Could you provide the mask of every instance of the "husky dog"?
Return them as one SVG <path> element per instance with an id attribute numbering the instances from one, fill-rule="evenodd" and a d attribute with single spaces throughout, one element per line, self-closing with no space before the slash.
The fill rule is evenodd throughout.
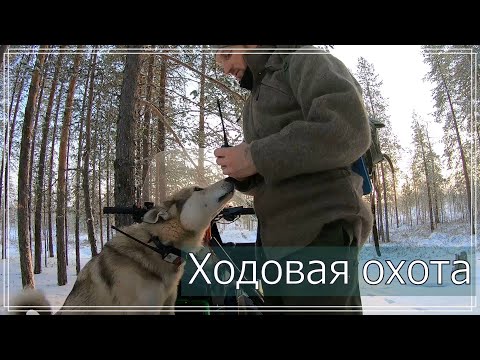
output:
<path id="1" fill-rule="evenodd" d="M 174 314 L 174 307 L 177 297 L 177 290 L 184 271 L 184 263 L 181 258 L 172 253 L 158 253 L 119 232 L 104 247 L 100 253 L 94 257 L 82 268 L 72 289 L 61 309 L 55 314 L 97 314 L 101 313 L 118 314 L 120 309 L 127 310 L 126 313 L 138 314 L 137 310 L 150 310 L 143 313 Z M 234 185 L 227 180 L 222 180 L 205 188 L 191 187 L 182 189 L 157 206 L 151 209 L 144 215 L 142 223 L 132 225 L 121 229 L 125 233 L 144 243 L 161 250 L 172 249 L 196 253 L 201 249 L 204 235 L 214 217 L 219 213 L 234 194 Z M 23 315 L 30 309 L 38 310 L 42 315 L 52 313 L 49 303 L 41 292 L 34 290 L 26 290 L 13 301 L 13 307 L 21 307 L 12 312 Z M 162 311 L 151 312 L 153 309 Z"/>

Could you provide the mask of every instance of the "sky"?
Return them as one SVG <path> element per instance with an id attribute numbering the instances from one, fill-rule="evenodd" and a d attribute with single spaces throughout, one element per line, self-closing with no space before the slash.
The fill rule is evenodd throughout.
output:
<path id="1" fill-rule="evenodd" d="M 331 53 L 338 58 L 354 73 L 356 72 L 358 58 L 363 57 L 374 66 L 375 71 L 383 82 L 381 92 L 388 104 L 388 112 L 394 133 L 398 136 L 401 145 L 407 148 L 411 148 L 411 120 L 413 110 L 423 119 L 429 122 L 428 128 L 433 148 L 440 157 L 443 153 L 442 132 L 441 124 L 435 123 L 432 114 L 434 110 L 434 102 L 431 95 L 432 84 L 423 80 L 430 68 L 423 61 L 420 45 L 335 45 Z M 408 171 L 408 159 L 405 155 L 400 164 L 401 171 Z"/>

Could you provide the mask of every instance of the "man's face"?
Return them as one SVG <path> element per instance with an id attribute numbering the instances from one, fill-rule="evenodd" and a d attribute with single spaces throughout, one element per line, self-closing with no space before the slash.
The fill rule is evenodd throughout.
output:
<path id="1" fill-rule="evenodd" d="M 224 73 L 232 75 L 239 81 L 241 80 L 245 72 L 247 65 L 244 58 L 244 54 L 247 48 L 243 45 L 230 45 L 225 49 L 221 49 L 216 53 L 215 58 L 218 65 L 222 68 Z"/>

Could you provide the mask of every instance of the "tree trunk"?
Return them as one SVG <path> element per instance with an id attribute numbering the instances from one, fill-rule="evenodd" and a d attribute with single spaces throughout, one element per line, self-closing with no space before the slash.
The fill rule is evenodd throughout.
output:
<path id="1" fill-rule="evenodd" d="M 413 217 L 412 212 L 411 210 L 412 206 L 410 206 L 410 201 L 409 204 L 409 210 L 408 208 L 409 213 L 410 223 L 410 227 L 413 227 Z"/>
<path id="2" fill-rule="evenodd" d="M 157 172 L 158 176 L 157 183 L 158 187 L 156 192 L 160 197 L 161 199 L 165 199 L 166 195 L 166 179 L 165 156 L 164 157 L 166 132 L 164 118 L 159 118 L 158 124 L 157 139 L 157 151 L 162 152 L 159 158 L 156 158 L 160 161 L 157 165 Z M 162 61 L 160 71 L 160 83 L 159 106 L 159 110 L 163 117 L 166 113 L 166 84 L 167 66 L 167 62 L 166 57 L 162 56 Z"/>
<path id="3" fill-rule="evenodd" d="M 427 188 L 428 206 L 429 215 L 430 221 L 430 226 L 432 233 L 434 230 L 434 223 L 432 205 L 431 186 L 430 181 L 430 177 L 428 172 L 427 165 L 424 148 L 423 144 L 423 140 L 422 138 L 421 145 L 422 156 L 423 162 L 425 175 L 425 179 Z"/>
<path id="4" fill-rule="evenodd" d="M 25 73 L 20 78 L 20 72 L 25 55 L 22 55 L 20 63 L 17 67 L 16 73 L 14 77 L 15 81 L 14 82 L 11 99 L 9 110 L 9 118 L 5 122 L 4 143 L 2 155 L 2 161 L 0 173 L 0 209 L 3 205 L 2 230 L 2 259 L 6 258 L 6 245 L 7 223 L 8 197 L 8 196 L 3 197 L 4 166 L 7 165 L 7 171 L 8 169 L 8 157 L 11 147 L 11 140 L 9 143 L 9 129 L 13 137 L 14 122 L 10 126 L 10 119 L 18 81 L 22 78 L 21 92 L 23 89 L 23 82 L 25 77 Z M 8 189 L 8 170 L 5 174 L 5 188 Z"/>
<path id="5" fill-rule="evenodd" d="M 30 165 L 31 163 L 29 174 L 29 193 L 33 195 L 32 187 L 34 182 L 33 177 L 33 170 L 35 162 L 35 155 L 34 157 L 35 149 L 36 135 L 39 115 L 41 110 L 41 106 L 45 84 L 45 80 L 47 76 L 47 72 L 48 66 L 44 65 L 44 71 L 42 77 L 40 91 L 38 98 L 36 113 L 33 130 L 32 137 L 32 142 L 30 156 Z M 42 253 L 41 240 L 41 235 L 37 238 L 34 236 L 34 274 L 41 274 L 41 257 Z M 29 222 L 30 246 L 32 246 L 32 234 L 35 235 L 35 228 L 32 232 L 32 220 L 34 221 L 34 227 L 37 221 L 35 217 L 32 219 L 32 214 L 34 213 L 32 204 L 33 196 L 30 196 L 28 204 L 29 214 Z M 47 63 L 49 56 L 47 55 L 45 59 L 45 65 Z M 41 213 L 40 211 L 39 220 L 41 225 Z M 48 49 L 48 46 L 44 47 Z"/>
<path id="6" fill-rule="evenodd" d="M 201 186 L 206 186 L 205 175 L 204 163 L 205 159 L 205 113 L 204 109 L 205 103 L 205 82 L 206 60 L 206 54 L 202 54 L 201 70 L 200 81 L 200 102 L 199 133 L 198 138 L 199 146 L 198 175 L 198 184 Z"/>
<path id="7" fill-rule="evenodd" d="M 139 122 L 135 124 L 134 151 L 134 186 L 135 200 L 134 204 L 138 205 L 141 204 L 142 190 L 141 182 L 143 167 L 141 161 L 142 156 L 143 134 L 143 122 Z M 136 98 L 141 99 L 143 98 L 143 87 L 138 86 L 136 96 Z M 138 111 L 138 109 L 136 106 L 135 111 L 134 119 L 139 119 L 141 115 Z M 143 84 L 145 81 L 144 76 L 140 75 L 138 82 Z M 141 75 L 141 68 L 140 73 Z"/>
<path id="8" fill-rule="evenodd" d="M 18 235 L 22 284 L 24 288 L 29 287 L 34 288 L 35 286 L 31 255 L 31 250 L 29 242 L 28 205 L 30 194 L 28 190 L 29 183 L 30 161 L 30 154 L 32 142 L 33 124 L 33 119 L 35 112 L 35 106 L 38 94 L 40 83 L 40 74 L 44 65 L 45 54 L 38 53 L 37 59 L 33 73 L 27 102 L 25 110 L 25 115 L 20 150 L 20 156 L 18 178 Z"/>
<path id="9" fill-rule="evenodd" d="M 50 126 L 50 121 L 59 74 L 63 58 L 63 54 L 59 54 L 57 60 L 55 68 L 54 76 L 52 81 L 46 113 L 42 131 L 42 136 L 38 168 L 36 189 L 35 224 L 35 244 L 41 243 L 42 225 L 42 211 L 44 206 L 43 201 L 44 193 L 45 164 L 48 139 L 48 134 Z"/>
<path id="10" fill-rule="evenodd" d="M 414 190 L 415 206 L 416 225 L 418 225 L 419 217 L 419 202 L 417 189 L 417 185 L 415 179 L 415 174 L 413 174 L 413 178 L 412 178 Z"/>
<path id="11" fill-rule="evenodd" d="M 42 209 L 43 217 L 43 228 L 44 248 L 44 266 L 47 267 L 47 261 L 48 255 L 47 251 L 48 247 L 48 234 L 47 213 L 47 205 L 46 207 L 47 201 L 47 195 L 45 191 L 43 194 L 43 211 Z"/>
<path id="12" fill-rule="evenodd" d="M 435 223 L 438 224 L 440 223 L 439 209 L 438 202 L 438 188 L 435 180 L 436 178 L 435 170 L 434 165 L 433 152 L 428 132 L 428 129 L 426 134 L 427 140 L 427 142 L 429 150 L 429 157 L 431 161 L 431 172 L 433 179 L 433 185 L 432 190 L 433 194 L 434 210 L 435 219 Z"/>
<path id="13" fill-rule="evenodd" d="M 471 197 L 470 179 L 468 174 L 466 160 L 459 131 L 456 116 L 448 87 L 442 71 L 439 65 L 438 67 L 447 96 L 452 117 L 458 145 L 461 157 L 464 178 L 467 198 L 468 208 L 469 209 L 468 214 L 471 221 L 471 228 L 472 234 L 475 234 L 475 224 L 472 218 L 473 211 Z"/>
<path id="14" fill-rule="evenodd" d="M 68 188 L 69 184 L 68 182 L 69 162 L 70 144 L 71 138 L 70 136 L 71 130 L 69 125 L 67 140 L 67 152 L 66 156 L 65 177 L 65 200 L 64 209 L 65 213 L 64 218 L 65 246 L 65 259 L 67 268 L 69 263 L 68 256 L 68 201 L 68 195 L 69 193 Z"/>
<path id="15" fill-rule="evenodd" d="M 90 194 L 90 201 L 92 216 L 92 225 L 95 230 L 98 225 L 95 214 L 96 198 L 97 178 L 96 165 L 97 159 L 98 129 L 99 122 L 98 119 L 98 112 L 96 112 L 94 119 L 90 121 L 93 126 L 91 124 L 90 130 L 90 134 L 91 142 L 89 156 L 89 162 L 91 166 L 91 172 L 89 169 L 89 181 L 90 179 L 89 189 L 91 189 Z M 92 113 L 93 111 L 93 100 L 92 98 Z"/>
<path id="16" fill-rule="evenodd" d="M 96 161 L 92 161 L 92 165 L 96 171 L 97 175 L 98 191 L 98 202 L 95 204 L 98 205 L 98 212 L 93 210 L 93 206 L 91 211 L 98 215 L 98 219 L 97 223 L 99 228 L 101 249 L 103 249 L 104 244 L 103 231 L 102 196 L 102 190 L 101 186 L 102 178 L 102 141 L 101 122 L 99 121 L 101 104 L 100 97 L 97 96 L 96 105 L 97 110 L 95 114 L 95 143 L 97 144 L 94 149 L 93 157 Z M 95 168 L 95 163 L 99 167 Z M 93 196 L 92 198 L 92 204 L 93 202 Z"/>
<path id="17" fill-rule="evenodd" d="M 390 242 L 389 231 L 388 207 L 387 195 L 386 190 L 386 184 L 384 170 L 383 162 L 381 162 L 380 166 L 382 177 L 383 190 L 384 206 L 385 226 L 386 242 Z"/>
<path id="18" fill-rule="evenodd" d="M 77 275 L 81 270 L 80 247 L 80 205 L 81 189 L 82 165 L 81 163 L 83 147 L 83 136 L 84 126 L 85 110 L 87 98 L 87 93 L 89 86 L 90 74 L 92 70 L 92 63 L 93 53 L 90 62 L 86 79 L 82 103 L 80 122 L 79 129 L 78 150 L 77 157 L 75 195 L 76 193 L 75 204 L 75 246 L 76 268 Z"/>
<path id="19" fill-rule="evenodd" d="M 135 199 L 134 167 L 134 152 L 135 146 L 134 142 L 135 114 L 135 97 L 138 85 L 138 78 L 140 66 L 140 56 L 137 54 L 127 54 L 126 59 L 123 83 L 121 92 L 119 108 L 119 118 L 117 127 L 116 144 L 116 158 L 114 162 L 115 180 L 114 197 L 116 206 L 130 206 L 134 205 Z M 126 226 L 132 224 L 132 218 L 128 215 L 121 215 L 117 214 L 115 217 L 115 222 L 117 226 Z"/>
<path id="20" fill-rule="evenodd" d="M 452 198 L 452 202 L 451 209 L 453 209 L 453 216 L 451 213 L 451 220 L 455 221 L 458 220 L 457 217 L 457 208 L 458 210 L 457 203 L 457 198 L 456 194 L 453 194 Z"/>
<path id="21" fill-rule="evenodd" d="M 145 114 L 144 118 L 142 154 L 143 159 L 142 164 L 142 199 L 145 201 L 150 199 L 150 195 L 149 180 L 147 177 L 149 165 L 148 159 L 150 155 L 150 133 L 151 111 L 150 107 L 146 103 L 145 108 Z M 148 62 L 147 78 L 146 101 L 151 102 L 152 96 L 152 87 L 154 76 L 153 68 L 155 59 L 154 55 L 149 55 Z"/>
<path id="22" fill-rule="evenodd" d="M 99 145 L 98 164 L 98 195 L 99 215 L 99 220 L 100 236 L 100 240 L 101 248 L 102 250 L 104 245 L 103 236 L 103 231 L 102 210 L 102 203 L 101 182 L 101 161 L 102 143 L 103 142 L 99 141 Z"/>
<path id="23" fill-rule="evenodd" d="M 53 211 L 52 200 L 53 178 L 53 159 L 57 129 L 59 114 L 61 98 L 63 93 L 64 84 L 65 83 L 61 82 L 60 90 L 58 94 L 56 107 L 54 127 L 52 137 L 52 142 L 50 150 L 49 171 L 48 192 L 47 196 L 48 204 L 47 206 L 48 210 L 48 239 L 49 257 L 54 257 L 53 242 L 53 226 L 52 215 Z"/>
<path id="24" fill-rule="evenodd" d="M 441 218 L 440 218 L 441 223 L 444 223 L 445 221 L 445 210 L 444 205 L 445 205 L 444 203 L 445 199 L 443 199 L 445 198 L 441 199 L 440 204 L 440 214 Z"/>
<path id="25" fill-rule="evenodd" d="M 385 242 L 385 236 L 383 224 L 382 202 L 382 196 L 380 187 L 379 178 L 376 174 L 375 176 L 376 184 L 374 185 L 376 188 L 377 199 L 378 219 L 378 226 L 379 236 L 382 240 L 382 242 Z M 376 172 L 376 168 L 374 171 Z"/>
<path id="26" fill-rule="evenodd" d="M 15 128 L 16 119 L 21 97 L 23 91 L 25 79 L 27 75 L 25 71 L 22 76 L 19 92 L 17 98 L 13 118 L 11 112 L 14 99 L 14 95 L 19 72 L 22 65 L 19 65 L 19 69 L 16 76 L 15 85 L 12 95 L 9 113 L 9 126 L 5 127 L 10 129 L 8 140 L 8 150 L 5 155 L 6 159 L 4 167 L 2 169 L 1 179 L 5 181 L 5 191 L 1 197 L 3 196 L 4 210 L 6 212 L 2 230 L 2 240 L 5 246 L 3 248 L 4 254 L 1 255 L 5 258 L 6 256 L 6 248 L 9 225 L 8 211 L 9 203 L 9 171 L 10 155 L 12 147 Z M 31 55 L 29 54 L 26 61 L 26 65 L 30 62 Z M 2 193 L 3 187 L 0 185 L 0 196 Z M 7 128 L 4 133 L 7 134 Z"/>
<path id="27" fill-rule="evenodd" d="M 392 173 L 393 183 L 394 194 L 395 208 L 395 212 L 397 228 L 399 228 L 399 224 L 398 207 L 397 202 L 396 183 L 396 179 L 395 172 L 392 161 L 391 160 L 389 156 L 384 154 L 384 158 L 386 159 L 389 164 Z"/>
<path id="28" fill-rule="evenodd" d="M 106 167 L 107 175 L 106 173 L 107 178 L 106 193 L 106 206 L 110 208 L 110 188 L 111 184 L 110 179 L 110 141 L 107 141 L 107 152 L 106 157 L 107 155 L 106 163 Z M 107 215 L 106 221 L 107 223 L 107 243 L 109 242 L 110 238 L 110 215 Z"/>
<path id="29" fill-rule="evenodd" d="M 96 60 L 97 55 L 94 52 L 92 62 L 92 67 L 90 75 L 89 94 L 86 119 L 85 148 L 83 166 L 83 186 L 84 194 L 85 212 L 87 227 L 88 238 L 91 248 L 92 258 L 98 254 L 94 230 L 94 225 L 89 186 L 89 170 L 90 162 L 91 140 L 91 117 L 93 105 L 94 78 L 95 74 Z"/>
<path id="30" fill-rule="evenodd" d="M 65 245 L 65 210 L 66 188 L 66 177 L 67 147 L 71 120 L 74 100 L 74 93 L 82 54 L 79 52 L 75 55 L 73 69 L 70 81 L 67 96 L 65 107 L 64 117 L 60 142 L 59 153 L 58 179 L 57 182 L 57 198 L 56 221 L 57 255 L 57 277 L 58 285 L 66 285 L 67 279 Z M 80 46 L 77 50 L 80 51 Z"/>
<path id="31" fill-rule="evenodd" d="M 374 186 L 370 196 L 371 208 L 372 213 L 373 215 L 373 219 L 372 232 L 374 240 L 374 244 L 378 244 L 379 242 L 376 212 L 376 204 L 375 206 L 376 201 L 375 198 L 376 190 L 375 186 Z M 376 180 L 375 171 L 373 171 L 372 176 L 372 184 L 376 184 Z"/>

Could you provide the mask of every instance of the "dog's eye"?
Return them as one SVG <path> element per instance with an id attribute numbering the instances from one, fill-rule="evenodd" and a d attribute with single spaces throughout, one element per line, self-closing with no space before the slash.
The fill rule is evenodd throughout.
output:
<path id="1" fill-rule="evenodd" d="M 194 187 L 194 191 L 201 191 L 204 189 L 199 187 Z"/>

